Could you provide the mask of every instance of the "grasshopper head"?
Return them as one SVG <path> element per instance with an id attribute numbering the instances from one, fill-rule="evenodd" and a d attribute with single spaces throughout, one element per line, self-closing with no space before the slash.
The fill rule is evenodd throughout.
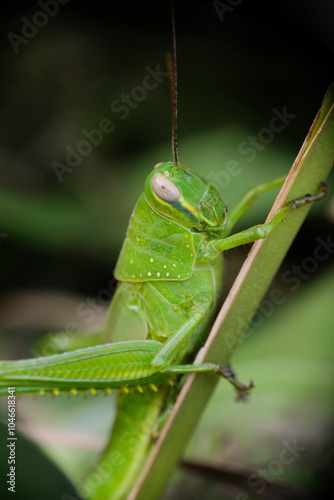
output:
<path id="1" fill-rule="evenodd" d="M 153 170 L 146 179 L 145 190 L 146 199 L 153 209 L 169 218 L 186 226 L 195 228 L 200 231 L 213 230 L 222 230 L 226 219 L 226 208 L 217 190 L 201 176 L 193 170 L 181 163 L 176 169 L 172 162 L 167 162 L 156 165 Z"/>

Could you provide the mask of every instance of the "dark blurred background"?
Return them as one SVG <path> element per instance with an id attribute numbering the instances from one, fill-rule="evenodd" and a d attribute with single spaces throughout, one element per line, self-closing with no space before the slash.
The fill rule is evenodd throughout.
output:
<path id="1" fill-rule="evenodd" d="M 45 2 L 19 1 L 3 4 L 1 17 L 0 166 L 0 345 L 3 358 L 29 355 L 32 342 L 41 333 L 60 331 L 72 321 L 76 329 L 93 330 L 103 325 L 105 309 L 113 291 L 112 273 L 134 203 L 143 189 L 144 179 L 156 162 L 171 160 L 171 111 L 169 82 L 165 75 L 165 55 L 172 47 L 170 1 L 100 1 L 86 3 L 72 0 L 64 4 L 48 4 L 49 15 L 40 7 Z M 250 186 L 288 173 L 333 77 L 334 35 L 334 3 L 329 0 L 305 2 L 301 0 L 220 2 L 194 0 L 174 2 L 178 60 L 179 98 L 179 158 L 216 183 L 229 206 Z M 292 290 L 281 279 L 282 273 L 312 255 L 319 236 L 325 239 L 333 230 L 333 175 L 329 180 L 330 192 L 326 201 L 314 207 L 291 250 L 275 283 L 290 297 Z M 275 109 L 295 115 L 284 129 L 250 155 L 240 152 L 240 147 L 269 126 Z M 243 219 L 242 228 L 264 220 L 274 197 L 271 192 Z M 249 248 L 229 252 L 225 290 L 229 287 Z M 332 258 L 328 258 L 299 285 L 304 289 L 333 270 Z M 80 146 L 89 132 L 112 120 L 114 131 L 94 136 L 98 145 Z M 230 161 L 237 162 L 243 173 L 227 179 L 224 173 Z M 78 308 L 83 302 L 95 312 L 90 316 L 78 315 Z M 66 165 L 66 156 L 70 150 L 77 166 Z M 154 89 L 143 90 L 143 82 L 154 82 L 158 82 Z M 121 99 L 130 99 L 121 113 Z M 145 80 L 146 74 L 158 75 Z"/>

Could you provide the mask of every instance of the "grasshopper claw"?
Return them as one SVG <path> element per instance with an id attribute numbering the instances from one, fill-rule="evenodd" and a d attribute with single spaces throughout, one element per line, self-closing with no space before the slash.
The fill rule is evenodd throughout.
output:
<path id="1" fill-rule="evenodd" d="M 235 388 L 237 392 L 237 401 L 247 401 L 249 396 L 248 392 L 254 387 L 254 383 L 251 381 L 247 384 L 243 384 L 237 380 L 235 373 L 230 365 L 225 366 L 219 365 L 218 373 L 229 381 Z"/>

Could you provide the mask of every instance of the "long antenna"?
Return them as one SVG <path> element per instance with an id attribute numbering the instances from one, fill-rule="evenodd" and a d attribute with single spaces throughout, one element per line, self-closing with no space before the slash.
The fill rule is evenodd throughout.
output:
<path id="1" fill-rule="evenodd" d="M 170 82 L 171 93 L 172 111 L 172 141 L 173 161 L 175 168 L 178 168 L 178 151 L 177 128 L 177 69 L 176 46 L 175 24 L 174 15 L 174 7 L 172 1 L 172 22 L 173 44 L 173 57 L 169 52 L 166 57 L 167 66 L 169 74 Z"/>

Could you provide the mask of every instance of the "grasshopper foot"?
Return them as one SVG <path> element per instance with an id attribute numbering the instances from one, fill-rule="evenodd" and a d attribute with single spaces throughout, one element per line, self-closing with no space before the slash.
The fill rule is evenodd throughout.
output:
<path id="1" fill-rule="evenodd" d="M 292 209 L 295 209 L 305 205 L 309 203 L 319 201 L 325 198 L 327 194 L 327 189 L 328 191 L 327 184 L 323 181 L 321 181 L 319 189 L 315 195 L 307 194 L 306 195 L 302 197 L 292 201 L 291 204 Z"/>
<path id="2" fill-rule="evenodd" d="M 227 379 L 235 388 L 237 392 L 237 401 L 247 401 L 249 395 L 249 391 L 255 386 L 252 381 L 247 384 L 243 384 L 237 380 L 236 376 L 230 365 L 225 366 L 219 365 L 218 368 L 217 373 L 221 376 Z"/>

